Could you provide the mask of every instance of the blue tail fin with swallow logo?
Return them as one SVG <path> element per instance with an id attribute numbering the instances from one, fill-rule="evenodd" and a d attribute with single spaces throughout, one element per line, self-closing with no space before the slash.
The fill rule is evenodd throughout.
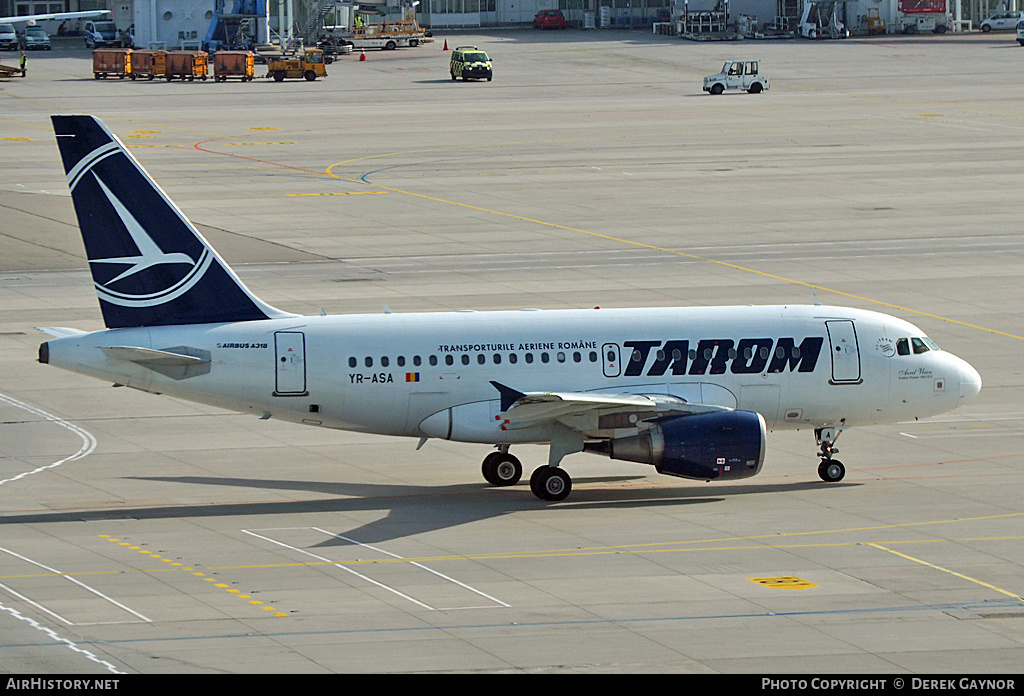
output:
<path id="1" fill-rule="evenodd" d="M 121 143 L 97 118 L 83 115 L 51 116 L 105 324 L 109 328 L 243 321 L 294 316 L 271 307 L 254 296 Z"/>

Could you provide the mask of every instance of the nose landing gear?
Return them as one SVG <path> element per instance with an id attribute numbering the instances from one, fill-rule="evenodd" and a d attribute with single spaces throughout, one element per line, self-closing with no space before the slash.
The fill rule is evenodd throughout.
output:
<path id="1" fill-rule="evenodd" d="M 816 441 L 819 446 L 821 459 L 818 469 L 818 475 L 823 481 L 831 483 L 841 481 L 844 477 L 846 472 L 845 467 L 839 460 L 833 459 L 833 455 L 840 451 L 833 445 L 842 431 L 842 427 L 837 428 L 820 428 L 815 430 Z M 846 423 L 844 419 L 841 423 Z"/>

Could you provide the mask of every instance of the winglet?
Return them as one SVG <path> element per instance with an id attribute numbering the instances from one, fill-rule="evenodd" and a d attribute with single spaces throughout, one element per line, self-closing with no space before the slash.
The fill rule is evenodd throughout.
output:
<path id="1" fill-rule="evenodd" d="M 500 410 L 504 412 L 513 406 L 515 402 L 524 397 L 525 394 L 502 384 L 492 380 L 490 382 L 499 392 L 501 400 Z"/>

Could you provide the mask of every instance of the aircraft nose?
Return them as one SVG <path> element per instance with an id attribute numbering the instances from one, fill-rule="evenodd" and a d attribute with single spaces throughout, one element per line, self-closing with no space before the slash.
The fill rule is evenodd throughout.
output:
<path id="1" fill-rule="evenodd" d="M 959 373 L 959 401 L 965 401 L 971 399 L 980 392 L 982 385 L 982 378 L 975 368 L 965 361 L 960 360 Z"/>

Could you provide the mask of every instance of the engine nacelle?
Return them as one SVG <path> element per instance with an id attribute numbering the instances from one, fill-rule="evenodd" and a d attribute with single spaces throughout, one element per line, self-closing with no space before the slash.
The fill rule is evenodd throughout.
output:
<path id="1" fill-rule="evenodd" d="M 764 460 L 766 445 L 766 426 L 762 415 L 751 411 L 725 411 L 659 419 L 646 431 L 635 436 L 585 444 L 585 451 L 602 454 L 616 459 L 653 464 L 659 473 L 700 480 L 749 478 L 759 473 Z"/>

